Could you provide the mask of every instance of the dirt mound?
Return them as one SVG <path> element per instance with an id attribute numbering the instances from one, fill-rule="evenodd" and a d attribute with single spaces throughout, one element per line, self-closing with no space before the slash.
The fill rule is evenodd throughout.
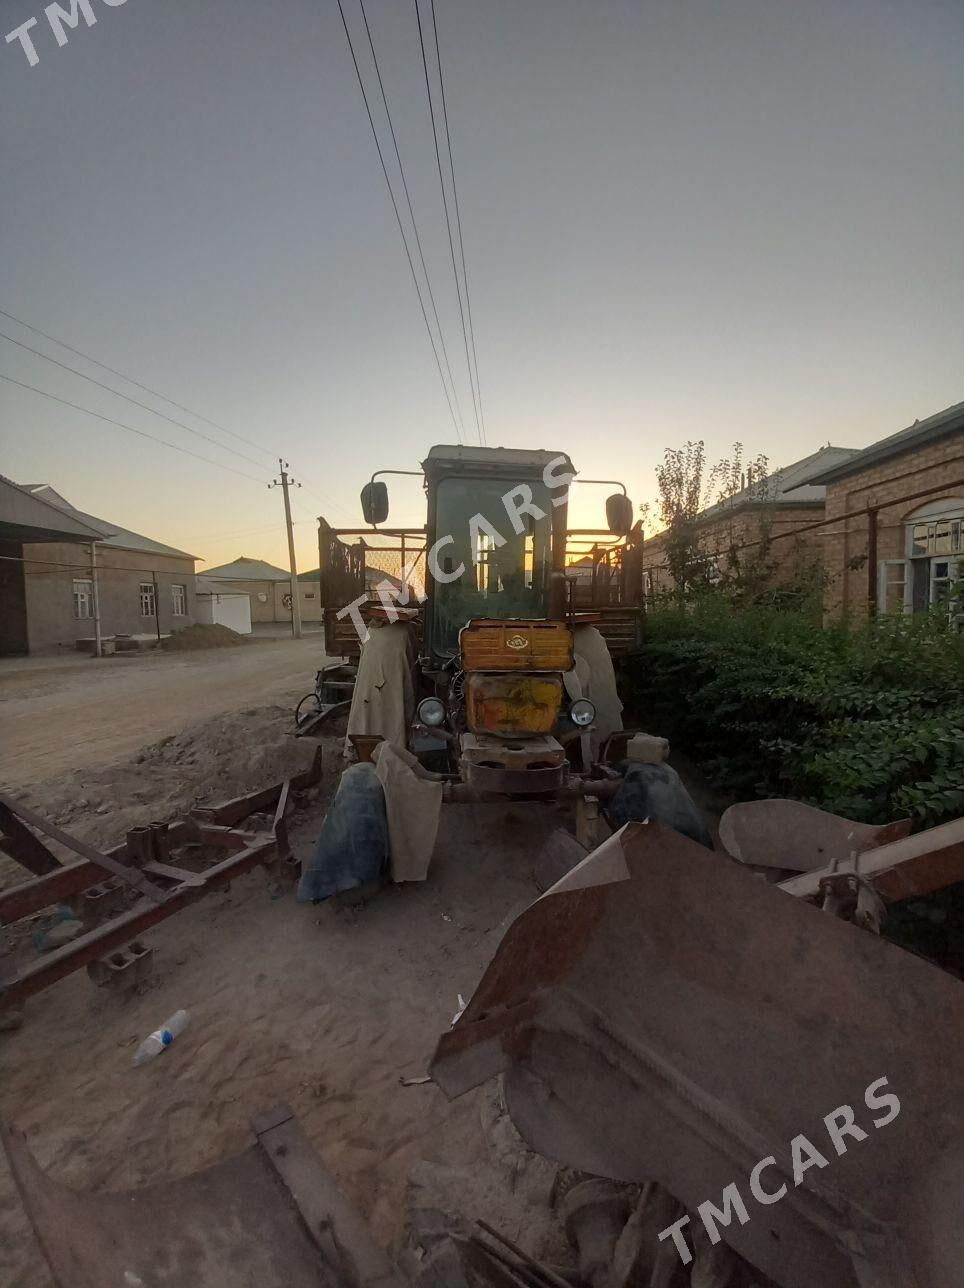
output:
<path id="1" fill-rule="evenodd" d="M 218 624 L 195 624 L 177 631 L 162 641 L 161 647 L 166 651 L 175 652 L 236 646 L 247 643 L 246 638 L 228 627 Z"/>
<path id="2" fill-rule="evenodd" d="M 142 749 L 134 758 L 101 769 L 79 769 L 47 779 L 16 796 L 79 838 L 102 848 L 121 842 L 130 827 L 155 820 L 172 820 L 197 804 L 212 803 L 275 783 L 310 767 L 317 743 L 293 738 L 290 708 L 267 706 L 226 714 L 204 721 Z M 26 873 L 16 864 L 0 854 L 0 887 L 23 880 Z M 340 769 L 340 743 L 326 739 L 326 777 Z"/>

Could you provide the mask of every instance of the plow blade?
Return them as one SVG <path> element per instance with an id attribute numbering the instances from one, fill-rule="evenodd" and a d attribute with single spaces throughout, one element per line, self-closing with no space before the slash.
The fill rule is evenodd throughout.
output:
<path id="1" fill-rule="evenodd" d="M 441 1038 L 431 1068 L 433 1079 L 453 1097 L 502 1072 L 509 1115 L 532 1149 L 567 1166 L 628 1182 L 659 1181 L 695 1215 L 701 1203 L 732 1207 L 722 1236 L 745 1258 L 786 1288 L 951 1288 L 959 1283 L 964 1257 L 964 1116 L 960 1091 L 964 1052 L 964 985 L 941 970 L 754 877 L 740 866 L 655 823 L 628 825 L 587 857 L 513 923 L 458 1024 Z M 899 1113 L 881 1111 L 873 1097 L 892 1092 L 899 1100 Z M 856 1125 L 850 1135 L 834 1138 L 826 1119 Z M 810 1166 L 801 1171 L 802 1137 L 810 1144 Z M 732 1202 L 734 1184 L 746 1211 Z"/>

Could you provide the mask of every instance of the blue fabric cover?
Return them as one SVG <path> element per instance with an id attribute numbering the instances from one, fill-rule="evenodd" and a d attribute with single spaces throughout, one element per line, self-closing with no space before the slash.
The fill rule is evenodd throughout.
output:
<path id="1" fill-rule="evenodd" d="M 350 766 L 342 775 L 337 791 L 324 820 L 315 851 L 303 867 L 297 894 L 298 902 L 317 902 L 376 879 L 387 867 L 389 856 L 389 838 L 384 793 L 373 764 L 362 762 Z"/>
<path id="2" fill-rule="evenodd" d="M 676 772 L 669 765 L 626 761 L 618 767 L 624 774 L 624 782 L 608 806 L 607 815 L 615 830 L 632 821 L 640 822 L 652 818 L 712 850 L 713 843 L 701 813 Z"/>

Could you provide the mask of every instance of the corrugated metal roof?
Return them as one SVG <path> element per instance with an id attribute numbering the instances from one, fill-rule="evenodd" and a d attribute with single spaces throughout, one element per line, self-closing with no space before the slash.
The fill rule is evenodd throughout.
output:
<path id="1" fill-rule="evenodd" d="M 54 504 L 48 497 L 38 494 L 36 489 L 18 484 L 0 475 L 0 528 L 14 539 L 29 542 L 84 541 L 98 540 L 101 535 L 100 529 L 86 522 L 81 516 Z"/>
<path id="2" fill-rule="evenodd" d="M 858 454 L 859 450 L 828 445 L 806 457 L 767 476 L 765 483 L 756 483 L 706 509 L 699 516 L 699 521 L 705 521 L 753 504 L 810 505 L 823 503 L 827 494 L 825 487 L 812 482 L 816 475 L 847 461 Z"/>
<path id="3" fill-rule="evenodd" d="M 876 463 L 921 447 L 934 440 L 956 433 L 964 432 L 964 402 L 960 402 L 871 445 L 855 454 L 842 464 L 832 466 L 819 474 L 819 482 L 824 484 L 861 471 Z"/>
<path id="4" fill-rule="evenodd" d="M 32 495 L 100 533 L 101 537 L 99 544 L 108 547 L 193 559 L 197 557 L 106 521 L 77 509 L 48 484 L 33 484 L 20 486 Z"/>
<path id="5" fill-rule="evenodd" d="M 214 568 L 206 569 L 204 575 L 224 581 L 290 581 L 290 572 L 261 560 L 244 557 L 240 557 L 230 563 Z"/>

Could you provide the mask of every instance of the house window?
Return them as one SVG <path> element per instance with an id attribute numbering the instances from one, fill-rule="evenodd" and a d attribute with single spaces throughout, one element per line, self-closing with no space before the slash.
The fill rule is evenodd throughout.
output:
<path id="1" fill-rule="evenodd" d="M 930 604 L 936 604 L 943 603 L 948 601 L 956 584 L 964 578 L 964 558 L 939 559 L 935 558 L 930 561 Z"/>
<path id="2" fill-rule="evenodd" d="M 950 602 L 954 605 L 958 604 L 957 584 L 964 580 L 964 497 L 950 497 L 931 502 L 906 517 L 906 560 L 886 561 L 881 566 L 881 608 L 889 593 L 896 599 L 898 582 L 903 581 L 903 607 L 906 612 L 924 611 L 935 605 Z M 893 565 L 902 568 L 902 572 L 895 571 Z M 895 589 L 888 591 L 888 583 Z"/>
<path id="3" fill-rule="evenodd" d="M 172 612 L 174 616 L 182 616 L 186 615 L 186 586 L 182 584 L 172 584 Z"/>
<path id="4" fill-rule="evenodd" d="M 155 589 L 153 583 L 140 583 L 139 590 L 141 614 L 144 617 L 156 617 L 156 606 Z"/>
<path id="5" fill-rule="evenodd" d="M 882 561 L 878 583 L 878 610 L 883 613 L 910 612 L 912 607 L 911 594 L 910 563 L 907 559 Z"/>
<path id="6" fill-rule="evenodd" d="M 90 619 L 94 617 L 93 602 L 93 584 L 91 580 L 73 579 L 73 594 L 74 616 L 78 619 Z"/>
<path id="7" fill-rule="evenodd" d="M 964 551 L 964 518 L 948 518 L 912 525 L 911 540 L 911 557 L 948 554 Z"/>

